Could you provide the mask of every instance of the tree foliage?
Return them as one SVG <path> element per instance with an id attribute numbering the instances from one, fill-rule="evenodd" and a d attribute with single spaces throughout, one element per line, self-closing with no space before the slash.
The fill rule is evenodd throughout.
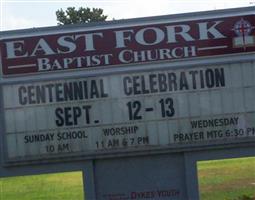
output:
<path id="1" fill-rule="evenodd" d="M 63 9 L 57 10 L 56 13 L 58 24 L 59 25 L 75 24 L 82 23 L 96 22 L 105 21 L 107 17 L 106 15 L 103 15 L 103 9 L 99 8 L 93 8 L 91 9 L 87 7 L 87 8 L 80 7 L 80 8 L 76 10 L 75 7 L 68 7 L 64 12 Z"/>

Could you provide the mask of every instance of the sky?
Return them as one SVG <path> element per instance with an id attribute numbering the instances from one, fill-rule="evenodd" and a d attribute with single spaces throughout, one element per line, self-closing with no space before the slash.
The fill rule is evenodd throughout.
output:
<path id="1" fill-rule="evenodd" d="M 78 8 L 80 7 L 101 8 L 104 10 L 104 14 L 108 16 L 107 20 L 118 19 L 126 19 L 131 18 L 153 16 L 171 14 L 191 12 L 240 7 L 255 6 L 255 0 L 0 0 L 0 31 L 29 28 L 38 27 L 53 26 L 57 25 L 56 15 L 55 12 L 61 8 L 64 10 L 68 7 L 74 7 Z"/>

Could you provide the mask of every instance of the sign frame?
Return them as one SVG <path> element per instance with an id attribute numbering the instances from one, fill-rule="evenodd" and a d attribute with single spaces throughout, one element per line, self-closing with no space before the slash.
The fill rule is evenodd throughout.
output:
<path id="1" fill-rule="evenodd" d="M 129 149 L 109 149 L 105 151 L 100 152 L 78 153 L 74 153 L 67 155 L 60 155 L 58 154 L 50 156 L 46 155 L 39 158 L 26 158 L 21 160 L 17 159 L 13 159 L 9 160 L 7 154 L 7 144 L 5 135 L 2 135 L 2 141 L 6 141 L 3 143 L 4 161 L 4 165 L 6 166 L 25 165 L 33 163 L 48 163 L 63 162 L 78 161 L 94 159 L 108 159 L 120 157 L 127 157 L 149 155 L 166 154 L 180 152 L 184 152 L 203 151 L 207 150 L 227 148 L 240 147 L 247 145 L 253 145 L 255 142 L 255 137 L 253 138 L 249 137 L 247 138 L 231 139 L 227 141 L 216 141 L 216 143 L 210 143 L 205 142 L 193 144 L 172 144 L 169 146 L 161 147 L 161 146 L 149 148 L 145 146 L 145 148 L 141 147 L 137 149 L 133 148 Z M 93 75 L 88 75 L 84 72 L 79 74 L 74 78 L 88 78 L 116 74 L 121 74 L 121 72 L 116 73 L 97 73 Z M 171 67 L 162 67 L 161 71 L 162 70 L 173 69 L 183 69 L 198 68 L 204 66 L 204 64 L 198 64 L 191 67 L 186 63 L 181 66 Z M 27 80 L 25 83 L 31 83 L 41 81 L 55 81 L 59 80 L 60 76 L 59 75 L 53 78 L 41 79 L 39 77 L 35 77 L 27 82 Z M 0 91 L 2 91 L 2 87 L 6 85 L 19 84 L 24 84 L 24 81 L 25 80 L 11 80 L 9 79 L 0 85 Z M 127 74 L 131 73 L 151 71 L 153 68 L 156 72 L 159 69 L 157 65 L 152 65 L 150 70 L 134 70 L 133 68 L 129 69 Z M 255 61 L 255 59 L 252 55 L 245 58 L 242 62 Z M 0 111 L 3 112 L 3 96 L 0 96 L 1 102 Z M 4 117 L 1 116 L 3 123 L 3 129 L 5 129 Z M 68 76 L 61 79 L 69 80 L 71 77 Z M 232 59 L 232 62 L 228 62 L 228 64 L 235 63 Z M 212 65 L 207 65 L 208 68 Z M 217 144 L 216 148 L 215 144 Z"/>

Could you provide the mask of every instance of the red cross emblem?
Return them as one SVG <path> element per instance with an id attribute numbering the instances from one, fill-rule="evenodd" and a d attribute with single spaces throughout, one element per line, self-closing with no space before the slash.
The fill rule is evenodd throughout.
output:
<path id="1" fill-rule="evenodd" d="M 234 28 L 235 29 L 233 29 L 238 36 L 247 36 L 251 33 L 252 29 L 254 29 L 254 27 L 252 27 L 250 23 L 242 18 L 241 20 L 235 23 Z"/>
<path id="2" fill-rule="evenodd" d="M 245 47 L 246 41 L 246 37 L 250 35 L 252 30 L 255 28 L 255 27 L 251 25 L 249 21 L 245 20 L 242 17 L 242 19 L 238 21 L 234 24 L 234 28 L 233 29 L 237 36 L 242 37 L 243 43 Z"/>

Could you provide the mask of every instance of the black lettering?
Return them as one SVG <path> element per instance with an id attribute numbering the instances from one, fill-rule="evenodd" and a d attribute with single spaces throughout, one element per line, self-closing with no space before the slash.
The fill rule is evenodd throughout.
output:
<path id="1" fill-rule="evenodd" d="M 200 70 L 200 78 L 201 88 L 202 90 L 205 86 L 204 85 L 204 77 L 203 72 L 204 71 Z"/>
<path id="2" fill-rule="evenodd" d="M 131 95 L 133 91 L 132 92 L 132 87 L 129 85 L 133 82 L 132 81 L 130 77 L 124 77 L 123 80 L 124 92 L 126 96 L 127 94 L 127 96 Z"/>
<path id="3" fill-rule="evenodd" d="M 198 71 L 190 71 L 189 73 L 191 74 L 192 78 L 192 87 L 193 89 L 197 89 L 196 80 L 196 76 L 198 73 Z"/>
<path id="4" fill-rule="evenodd" d="M 90 97 L 92 98 L 96 98 L 94 97 L 99 98 L 99 92 L 97 86 L 96 80 L 91 80 L 91 88 L 90 93 L 91 91 Z"/>
<path id="5" fill-rule="evenodd" d="M 177 89 L 177 83 L 176 78 L 177 80 L 176 75 L 175 73 L 168 73 L 168 79 L 169 91 L 176 91 Z"/>
<path id="6" fill-rule="evenodd" d="M 21 87 L 20 86 L 18 90 L 19 98 L 19 103 L 22 105 L 26 105 L 28 103 L 27 100 L 27 96 L 24 94 L 28 94 L 27 93 L 26 87 L 22 86 Z"/>
<path id="7" fill-rule="evenodd" d="M 71 81 L 70 83 L 64 83 L 63 87 L 64 93 L 64 98 L 66 101 L 75 99 L 73 97 L 73 89 Z"/>
<path id="8" fill-rule="evenodd" d="M 29 142 L 28 136 L 25 136 L 24 138 L 24 142 L 25 144 Z"/>
<path id="9" fill-rule="evenodd" d="M 148 89 L 146 89 L 146 85 L 144 76 L 141 76 L 141 82 L 142 94 L 146 94 L 150 93 L 150 90 Z"/>
<path id="10" fill-rule="evenodd" d="M 171 117 L 174 116 L 175 112 L 173 99 L 169 97 L 165 99 L 160 99 L 159 104 L 160 102 L 161 108 L 161 114 L 163 118 L 167 117 Z"/>
<path id="11" fill-rule="evenodd" d="M 186 89 L 187 91 L 189 88 L 188 83 L 185 72 L 181 72 L 180 75 L 180 90 Z"/>
<path id="12" fill-rule="evenodd" d="M 54 85 L 55 84 L 48 84 L 44 87 L 47 87 L 49 96 L 49 102 L 53 102 L 53 90 L 52 92 Z"/>
<path id="13" fill-rule="evenodd" d="M 77 100 L 82 100 L 83 98 L 83 94 L 82 90 L 83 92 L 82 82 L 80 81 L 78 82 L 73 82 L 74 99 Z"/>
<path id="14" fill-rule="evenodd" d="M 212 69 L 207 69 L 205 72 L 206 84 L 208 88 L 210 88 L 214 87 L 214 74 Z"/>
<path id="15" fill-rule="evenodd" d="M 57 102 L 61 102 L 65 99 L 63 99 L 63 95 L 62 84 L 61 83 L 57 83 L 55 86 L 55 90 L 56 100 Z"/>
<path id="16" fill-rule="evenodd" d="M 34 87 L 35 86 L 31 85 L 27 87 L 28 94 L 28 98 L 29 104 L 36 104 L 35 96 L 35 92 Z"/>
<path id="17" fill-rule="evenodd" d="M 224 87 L 225 85 L 225 81 L 224 68 L 219 68 L 221 69 L 215 69 L 215 83 L 216 87 Z"/>
<path id="18" fill-rule="evenodd" d="M 159 91 L 162 92 L 166 92 L 167 90 L 167 83 L 166 82 L 167 78 L 165 74 L 162 73 L 158 74 Z"/>
<path id="19" fill-rule="evenodd" d="M 108 97 L 108 94 L 105 92 L 104 87 L 104 83 L 102 79 L 100 79 L 100 85 L 101 97 L 104 98 Z"/>
<path id="20" fill-rule="evenodd" d="M 73 122 L 74 124 L 72 125 L 77 125 L 78 123 L 78 118 L 81 117 L 81 112 L 82 114 L 80 107 L 73 107 Z"/>
<path id="21" fill-rule="evenodd" d="M 85 110 L 86 122 L 88 124 L 90 124 L 90 117 L 89 112 L 91 108 L 91 106 L 89 105 L 81 107 Z"/>
<path id="22" fill-rule="evenodd" d="M 73 125 L 72 120 L 72 113 L 71 112 L 72 108 L 70 107 L 65 107 L 64 109 L 65 121 L 65 125 L 68 126 L 72 126 Z"/>
<path id="23" fill-rule="evenodd" d="M 56 108 L 55 113 L 55 114 L 57 118 L 57 120 L 55 120 L 57 126 L 63 126 L 64 124 L 64 119 L 62 115 L 63 115 L 63 109 L 61 108 Z"/>
<path id="24" fill-rule="evenodd" d="M 139 90 L 140 85 L 139 81 L 140 77 L 138 76 L 134 76 L 133 79 L 133 90 L 135 95 L 141 94 L 141 90 Z"/>
<path id="25" fill-rule="evenodd" d="M 151 93 L 155 93 L 158 92 L 158 89 L 156 88 L 157 84 L 157 79 L 156 81 L 157 75 L 155 74 L 150 74 L 149 77 L 150 85 L 150 89 Z"/>
<path id="26" fill-rule="evenodd" d="M 192 129 L 199 127 L 198 126 L 198 121 L 191 121 L 191 125 Z"/>
<path id="27" fill-rule="evenodd" d="M 45 87 L 43 86 L 36 86 L 36 97 L 37 103 L 45 103 L 46 101 Z"/>
<path id="28" fill-rule="evenodd" d="M 126 104 L 128 108 L 129 116 L 129 120 L 138 120 L 142 119 L 142 116 L 140 114 L 141 106 L 141 102 L 139 101 L 135 101 L 133 102 L 129 102 Z"/>

